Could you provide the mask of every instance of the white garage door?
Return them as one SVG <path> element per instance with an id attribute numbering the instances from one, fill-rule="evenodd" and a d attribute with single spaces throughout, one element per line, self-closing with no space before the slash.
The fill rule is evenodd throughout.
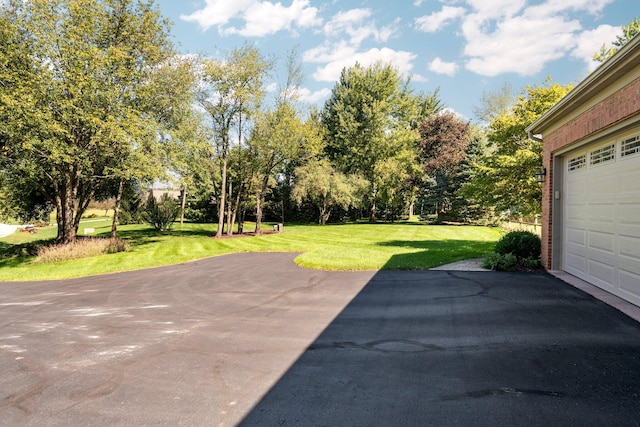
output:
<path id="1" fill-rule="evenodd" d="M 564 169 L 563 220 L 563 270 L 640 306 L 640 131 L 629 136 L 569 153 L 565 156 Z"/>

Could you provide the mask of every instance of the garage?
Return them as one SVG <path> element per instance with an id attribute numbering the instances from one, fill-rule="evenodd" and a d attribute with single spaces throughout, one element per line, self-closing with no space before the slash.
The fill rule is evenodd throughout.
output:
<path id="1" fill-rule="evenodd" d="M 562 264 L 563 270 L 635 304 L 640 306 L 640 180 L 638 174 L 640 170 L 640 129 L 631 134 L 567 153 L 564 157 L 562 211 L 563 215 Z"/>
<path id="2" fill-rule="evenodd" d="M 526 129 L 530 138 L 542 143 L 542 162 L 540 175 L 542 188 L 542 263 L 548 270 L 566 272 L 640 307 L 640 37 L 634 37 L 611 57 L 592 72 L 555 105 L 543 114 Z"/>

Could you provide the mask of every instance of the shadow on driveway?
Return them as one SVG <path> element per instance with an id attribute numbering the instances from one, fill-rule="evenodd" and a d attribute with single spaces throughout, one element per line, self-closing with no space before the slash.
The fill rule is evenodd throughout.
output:
<path id="1" fill-rule="evenodd" d="M 322 426 L 511 425 L 617 425 L 637 425 L 640 418 L 640 324 L 592 297 L 546 274 L 440 271 L 402 272 L 380 271 L 322 333 L 240 424 L 247 426 L 286 425 Z"/>

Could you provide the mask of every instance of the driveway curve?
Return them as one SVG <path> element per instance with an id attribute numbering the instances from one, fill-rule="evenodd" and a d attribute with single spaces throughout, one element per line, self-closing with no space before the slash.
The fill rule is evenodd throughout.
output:
<path id="1" fill-rule="evenodd" d="M 352 425 L 426 425 L 430 424 L 519 425 L 634 425 L 639 418 L 640 328 L 637 323 L 608 306 L 546 274 L 442 271 L 402 272 L 328 272 L 300 269 L 293 262 L 295 254 L 272 253 L 228 255 L 175 266 L 64 281 L 0 283 L 0 425 L 53 426 L 84 425 Z"/>

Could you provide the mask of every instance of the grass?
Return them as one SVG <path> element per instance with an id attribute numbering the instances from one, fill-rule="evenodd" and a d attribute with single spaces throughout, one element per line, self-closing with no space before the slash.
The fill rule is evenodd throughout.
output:
<path id="1" fill-rule="evenodd" d="M 315 225 L 286 225 L 284 233 L 261 236 L 226 239 L 212 239 L 213 224 L 176 224 L 170 233 L 159 233 L 145 225 L 120 226 L 118 235 L 130 243 L 130 251 L 46 264 L 33 263 L 35 257 L 25 256 L 40 242 L 51 242 L 57 231 L 53 225 L 40 230 L 38 234 L 16 233 L 0 240 L 0 281 L 17 281 L 71 278 L 175 264 L 235 252 L 301 252 L 295 263 L 306 268 L 333 270 L 425 269 L 464 259 L 481 257 L 490 252 L 502 233 L 499 229 L 467 226 L 430 226 L 413 223 L 401 224 L 360 224 L 319 226 Z M 86 225 L 95 228 L 95 237 L 107 237 L 110 230 L 110 220 L 94 221 Z M 84 227 L 81 223 L 80 234 Z"/>

